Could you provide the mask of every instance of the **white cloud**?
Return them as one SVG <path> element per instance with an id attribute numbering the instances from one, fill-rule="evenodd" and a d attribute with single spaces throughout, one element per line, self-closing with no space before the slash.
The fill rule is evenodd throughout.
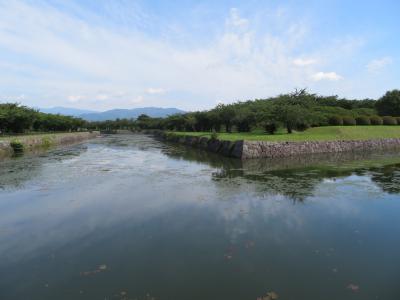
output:
<path id="1" fill-rule="evenodd" d="M 102 101 L 107 100 L 111 97 L 107 94 L 98 94 L 95 98 L 98 100 Z"/>
<path id="2" fill-rule="evenodd" d="M 376 72 L 384 68 L 392 63 L 393 61 L 391 57 L 382 57 L 384 58 L 376 59 L 375 59 L 369 62 L 366 67 L 369 72 Z"/>
<path id="3" fill-rule="evenodd" d="M 342 77 L 333 72 L 324 73 L 314 69 L 316 62 L 330 69 L 330 62 L 344 61 L 348 55 L 346 51 L 327 51 L 329 43 L 325 41 L 323 49 L 315 46 L 312 53 L 302 53 L 300 58 L 294 59 L 303 47 L 309 32 L 307 24 L 290 17 L 290 12 L 285 10 L 286 25 L 274 30 L 267 28 L 259 29 L 252 20 L 241 17 L 239 8 L 231 9 L 228 18 L 219 20 L 221 27 L 207 35 L 211 38 L 200 44 L 180 46 L 167 36 L 148 35 L 142 31 L 111 26 L 109 20 L 97 15 L 96 22 L 90 22 L 92 16 L 86 11 L 81 11 L 78 17 L 61 11 L 53 6 L 37 3 L 0 0 L 0 49 L 13 53 L 14 61 L 0 57 L 0 81 L 3 85 L 12 87 L 20 93 L 26 93 L 35 105 L 52 106 L 73 103 L 82 108 L 102 109 L 130 107 L 134 104 L 175 106 L 189 110 L 213 107 L 216 101 L 229 102 L 254 98 L 266 97 L 290 91 L 297 87 L 311 86 L 318 91 L 320 80 L 338 80 Z M 352 43 L 351 39 L 342 41 L 334 40 L 342 47 Z M 21 77 L 22 72 L 30 76 Z"/>
<path id="4" fill-rule="evenodd" d="M 298 58 L 293 60 L 293 64 L 297 66 L 301 66 L 300 67 L 313 65 L 317 63 L 317 60 L 315 59 L 310 58 L 308 59 Z"/>
<path id="5" fill-rule="evenodd" d="M 84 99 L 85 97 L 81 95 L 71 95 L 69 96 L 68 97 L 68 101 L 72 103 L 75 103 L 80 101 Z"/>
<path id="6" fill-rule="evenodd" d="M 167 91 L 165 89 L 161 88 L 148 88 L 146 91 L 146 93 L 152 95 L 163 94 Z"/>
<path id="7" fill-rule="evenodd" d="M 132 101 L 129 101 L 133 104 L 142 103 L 144 101 L 144 97 L 140 95 L 141 96 L 138 96 L 130 100 Z"/>
<path id="8" fill-rule="evenodd" d="M 231 8 L 230 11 L 229 17 L 226 21 L 226 23 L 228 26 L 239 27 L 244 27 L 248 25 L 249 23 L 250 22 L 246 19 L 241 17 L 238 9 L 236 8 Z"/>
<path id="9" fill-rule="evenodd" d="M 312 80 L 317 81 L 325 80 L 332 81 L 337 81 L 343 79 L 343 77 L 339 75 L 335 72 L 317 72 L 311 76 Z"/>

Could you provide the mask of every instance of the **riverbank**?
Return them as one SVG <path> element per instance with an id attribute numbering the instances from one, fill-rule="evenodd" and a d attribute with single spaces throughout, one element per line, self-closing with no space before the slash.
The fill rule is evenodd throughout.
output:
<path id="1" fill-rule="evenodd" d="M 77 143 L 89 139 L 94 138 L 99 135 L 99 132 L 74 132 L 70 133 L 51 133 L 47 134 L 27 135 L 14 136 L 0 137 L 0 158 L 11 156 L 19 152 L 30 152 L 39 149 L 47 149 L 51 147 L 57 146 L 66 145 Z"/>
<path id="2" fill-rule="evenodd" d="M 396 127 L 389 127 L 394 129 L 384 133 L 383 126 L 378 131 L 368 132 L 371 128 L 363 127 L 362 135 L 355 135 L 354 130 L 349 130 L 346 137 L 330 135 L 331 139 L 321 133 L 321 129 L 319 134 L 308 140 L 304 140 L 297 137 L 301 134 L 285 135 L 286 141 L 280 137 L 274 141 L 264 139 L 275 137 L 271 135 L 263 135 L 264 140 L 257 140 L 253 140 L 257 135 L 248 135 L 251 139 L 244 139 L 246 135 L 242 135 L 242 140 L 235 140 L 240 134 L 232 134 L 231 140 L 225 138 L 230 133 L 221 134 L 216 138 L 212 138 L 208 132 L 207 135 L 199 133 L 192 135 L 190 133 L 154 131 L 146 131 L 155 135 L 164 140 L 182 144 L 220 154 L 225 156 L 243 159 L 256 158 L 263 158 L 286 157 L 307 154 L 348 152 L 355 151 L 367 151 L 400 148 L 400 128 Z M 310 137 L 310 132 L 308 132 L 301 137 Z M 329 132 L 333 127 L 324 128 Z"/>

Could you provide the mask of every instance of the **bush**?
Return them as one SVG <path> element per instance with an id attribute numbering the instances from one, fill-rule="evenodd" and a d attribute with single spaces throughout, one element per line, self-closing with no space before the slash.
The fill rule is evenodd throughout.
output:
<path id="1" fill-rule="evenodd" d="M 397 120 L 393 117 L 389 116 L 385 116 L 381 119 L 383 120 L 383 124 L 386 125 L 397 125 Z"/>
<path id="2" fill-rule="evenodd" d="M 338 126 L 343 125 L 343 118 L 339 116 L 333 116 L 329 118 L 329 125 Z"/>
<path id="3" fill-rule="evenodd" d="M 21 142 L 17 140 L 14 140 L 10 142 L 10 146 L 11 146 L 15 154 L 19 154 L 24 152 L 24 146 Z"/>
<path id="4" fill-rule="evenodd" d="M 383 121 L 381 117 L 377 116 L 372 116 L 371 118 L 370 116 L 370 121 L 371 125 L 382 125 L 383 123 Z"/>
<path id="5" fill-rule="evenodd" d="M 211 140 L 217 140 L 218 139 L 218 135 L 215 131 L 213 132 L 212 132 L 211 136 Z"/>
<path id="6" fill-rule="evenodd" d="M 343 125 L 350 126 L 356 125 L 356 120 L 352 117 L 348 116 L 344 116 L 346 117 L 343 117 Z"/>
<path id="7" fill-rule="evenodd" d="M 398 125 L 400 125 L 400 117 L 395 117 L 396 120 Z"/>
<path id="8" fill-rule="evenodd" d="M 277 131 L 278 127 L 276 123 L 272 122 L 268 123 L 264 126 L 267 133 L 272 135 L 273 134 Z"/>
<path id="9" fill-rule="evenodd" d="M 370 118 L 366 116 L 359 116 L 361 117 L 357 117 L 356 120 L 356 124 L 359 125 L 370 125 L 371 123 Z"/>
<path id="10" fill-rule="evenodd" d="M 299 131 L 304 131 L 310 127 L 307 123 L 301 122 L 303 123 L 300 123 L 296 124 L 296 130 Z"/>

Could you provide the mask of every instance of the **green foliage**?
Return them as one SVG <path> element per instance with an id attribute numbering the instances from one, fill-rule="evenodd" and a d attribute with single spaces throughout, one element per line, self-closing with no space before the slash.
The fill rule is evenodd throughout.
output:
<path id="1" fill-rule="evenodd" d="M 356 124 L 359 125 L 371 125 L 371 121 L 369 117 L 367 116 L 361 116 L 356 118 Z"/>
<path id="2" fill-rule="evenodd" d="M 339 116 L 331 116 L 329 119 L 329 125 L 336 126 L 344 125 L 343 124 L 343 118 Z"/>
<path id="3" fill-rule="evenodd" d="M 397 125 L 397 121 L 396 118 L 389 116 L 384 116 L 383 118 L 382 116 L 383 124 L 384 125 Z"/>
<path id="4" fill-rule="evenodd" d="M 383 121 L 381 117 L 377 116 L 374 116 L 370 117 L 371 126 L 372 125 L 382 125 L 383 123 Z"/>
<path id="5" fill-rule="evenodd" d="M 46 136 L 42 138 L 42 146 L 43 148 L 47 148 L 51 147 L 53 143 L 50 137 Z"/>
<path id="6" fill-rule="evenodd" d="M 10 145 L 12 148 L 15 154 L 23 153 L 24 151 L 24 145 L 18 140 L 12 140 L 10 143 Z"/>
<path id="7" fill-rule="evenodd" d="M 270 121 L 272 122 L 267 122 L 264 126 L 265 130 L 268 134 L 273 135 L 278 129 L 278 124 L 276 122 Z"/>
<path id="8" fill-rule="evenodd" d="M 58 115 L 41 113 L 33 109 L 13 103 L 7 103 L 3 104 L 0 104 L 0 133 L 22 133 L 26 131 L 73 131 L 81 129 L 85 126 L 85 121 L 81 119 L 67 116 Z"/>
<path id="9" fill-rule="evenodd" d="M 383 115 L 400 116 L 400 90 L 393 90 L 392 91 L 388 91 L 385 95 L 378 100 L 375 105 L 379 115 Z"/>
<path id="10" fill-rule="evenodd" d="M 356 120 L 352 117 L 348 116 L 344 116 L 346 117 L 343 117 L 343 125 L 347 126 L 351 126 L 356 125 Z"/>
<path id="11" fill-rule="evenodd" d="M 217 140 L 218 138 L 218 134 L 216 132 L 212 132 L 210 137 L 212 141 L 213 140 Z"/>

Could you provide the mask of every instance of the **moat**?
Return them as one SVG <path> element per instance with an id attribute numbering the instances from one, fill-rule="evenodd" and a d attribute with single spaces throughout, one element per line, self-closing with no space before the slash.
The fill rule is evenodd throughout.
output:
<path id="1" fill-rule="evenodd" d="M 282 299 L 364 299 L 400 300 L 400 217 L 400 152 L 386 152 L 371 154 L 342 154 L 242 161 L 159 141 L 146 134 L 104 136 L 81 144 L 53 150 L 39 155 L 29 155 L 0 161 L 0 299 L 119 299 L 202 300 L 206 299 L 233 300 L 256 299 L 272 292 Z"/>

